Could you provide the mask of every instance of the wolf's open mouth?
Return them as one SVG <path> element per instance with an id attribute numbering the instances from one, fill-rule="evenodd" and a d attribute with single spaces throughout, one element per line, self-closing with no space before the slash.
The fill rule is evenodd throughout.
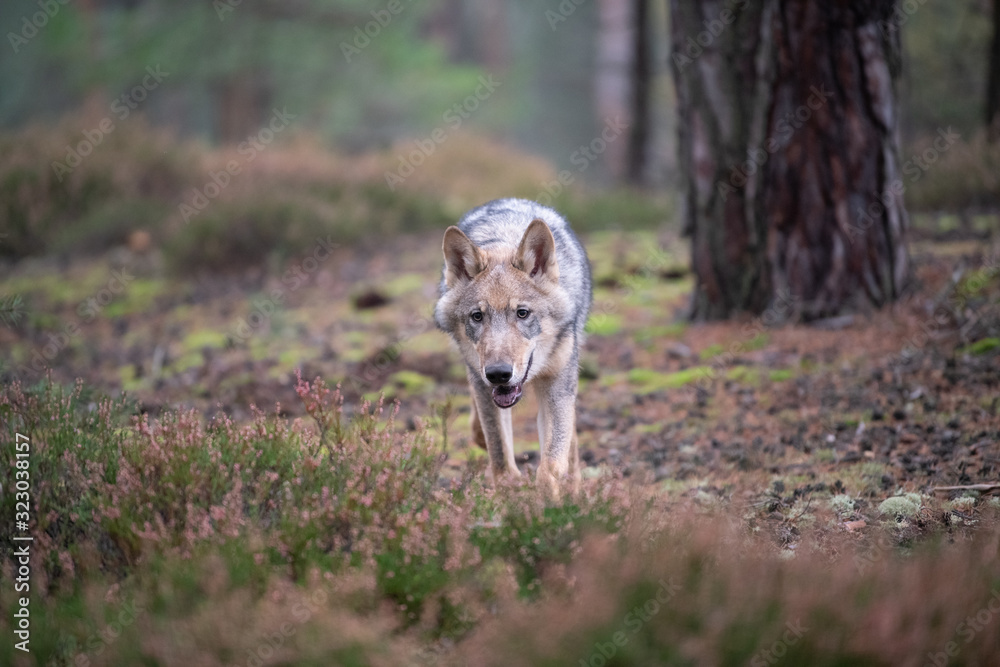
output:
<path id="1" fill-rule="evenodd" d="M 510 408 L 519 400 L 522 394 L 523 385 L 519 383 L 514 385 L 506 385 L 494 387 L 492 391 L 492 396 L 496 405 L 501 408 Z"/>
<path id="2" fill-rule="evenodd" d="M 521 381 L 515 384 L 502 385 L 493 387 L 492 392 L 492 397 L 496 405 L 501 408 L 509 408 L 516 404 L 522 395 L 524 382 L 525 382 L 530 371 L 533 358 L 533 352 L 529 357 L 525 373 Z"/>

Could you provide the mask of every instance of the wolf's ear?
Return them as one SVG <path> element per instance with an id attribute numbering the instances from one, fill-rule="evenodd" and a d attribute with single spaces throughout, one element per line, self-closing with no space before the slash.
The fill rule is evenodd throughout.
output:
<path id="1" fill-rule="evenodd" d="M 518 249 L 516 257 L 517 266 L 535 280 L 547 279 L 556 282 L 558 281 L 558 266 L 555 249 L 555 241 L 551 231 L 544 221 L 537 218 L 530 223 L 523 236 Z"/>
<path id="2" fill-rule="evenodd" d="M 443 243 L 443 250 L 445 265 L 445 280 L 447 287 L 451 288 L 461 283 L 471 281 L 483 268 L 482 256 L 479 250 L 465 234 L 457 226 L 450 226 L 445 233 Z"/>

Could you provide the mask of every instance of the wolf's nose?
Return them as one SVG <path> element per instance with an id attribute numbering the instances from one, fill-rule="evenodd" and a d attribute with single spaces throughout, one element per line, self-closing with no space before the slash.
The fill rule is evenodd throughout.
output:
<path id="1" fill-rule="evenodd" d="M 489 382 L 494 385 L 502 385 L 508 383 L 511 379 L 513 375 L 513 369 L 511 365 L 507 364 L 496 364 L 485 367 L 485 373 L 486 377 Z"/>

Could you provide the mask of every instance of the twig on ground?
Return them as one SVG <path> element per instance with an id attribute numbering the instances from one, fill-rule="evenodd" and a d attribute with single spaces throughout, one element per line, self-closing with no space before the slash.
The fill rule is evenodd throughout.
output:
<path id="1" fill-rule="evenodd" d="M 967 490 L 978 491 L 984 494 L 989 494 L 995 492 L 1000 492 L 1000 483 L 982 483 L 980 484 L 950 486 L 944 486 L 932 487 L 931 492 L 941 492 L 962 491 Z"/>

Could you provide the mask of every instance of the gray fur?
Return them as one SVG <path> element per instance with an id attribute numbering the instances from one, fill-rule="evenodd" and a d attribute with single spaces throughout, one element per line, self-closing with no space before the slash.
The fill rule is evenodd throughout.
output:
<path id="1" fill-rule="evenodd" d="M 590 266 L 585 250 L 565 219 L 553 209 L 533 201 L 514 198 L 492 200 L 467 212 L 460 220 L 457 225 L 475 245 L 492 249 L 499 244 L 517 248 L 529 224 L 536 218 L 543 220 L 552 232 L 556 245 L 556 256 L 560 274 L 559 285 L 565 289 L 574 307 L 568 319 L 573 320 L 580 340 L 592 303 L 592 282 Z M 435 310 L 435 322 L 441 330 L 450 331 L 447 314 Z M 447 291 L 443 272 L 439 292 L 442 297 Z"/>
<path id="2" fill-rule="evenodd" d="M 519 474 L 514 460 L 511 404 L 517 402 L 524 384 L 534 385 L 539 403 L 538 421 L 541 459 L 538 473 L 552 491 L 563 474 L 578 480 L 576 421 L 579 351 L 592 302 L 591 270 L 586 252 L 564 218 L 552 209 L 520 198 L 494 200 L 464 214 L 457 226 L 462 235 L 449 228 L 443 244 L 446 260 L 440 287 L 440 298 L 435 307 L 435 323 L 451 335 L 466 360 L 473 401 L 473 436 L 488 450 L 493 477 Z M 498 388 L 491 387 L 484 373 L 490 363 L 512 364 L 516 381 Z M 530 236 L 525 234 L 534 220 L 542 220 L 552 236 L 556 269 L 552 271 L 551 255 L 538 248 L 552 248 L 541 224 L 532 228 Z M 452 262 L 452 287 L 448 287 L 448 262 Z M 530 311 L 524 319 L 516 315 L 522 306 Z M 498 397 L 518 393 L 509 401 Z M 533 256 L 535 265 L 524 266 Z"/>

